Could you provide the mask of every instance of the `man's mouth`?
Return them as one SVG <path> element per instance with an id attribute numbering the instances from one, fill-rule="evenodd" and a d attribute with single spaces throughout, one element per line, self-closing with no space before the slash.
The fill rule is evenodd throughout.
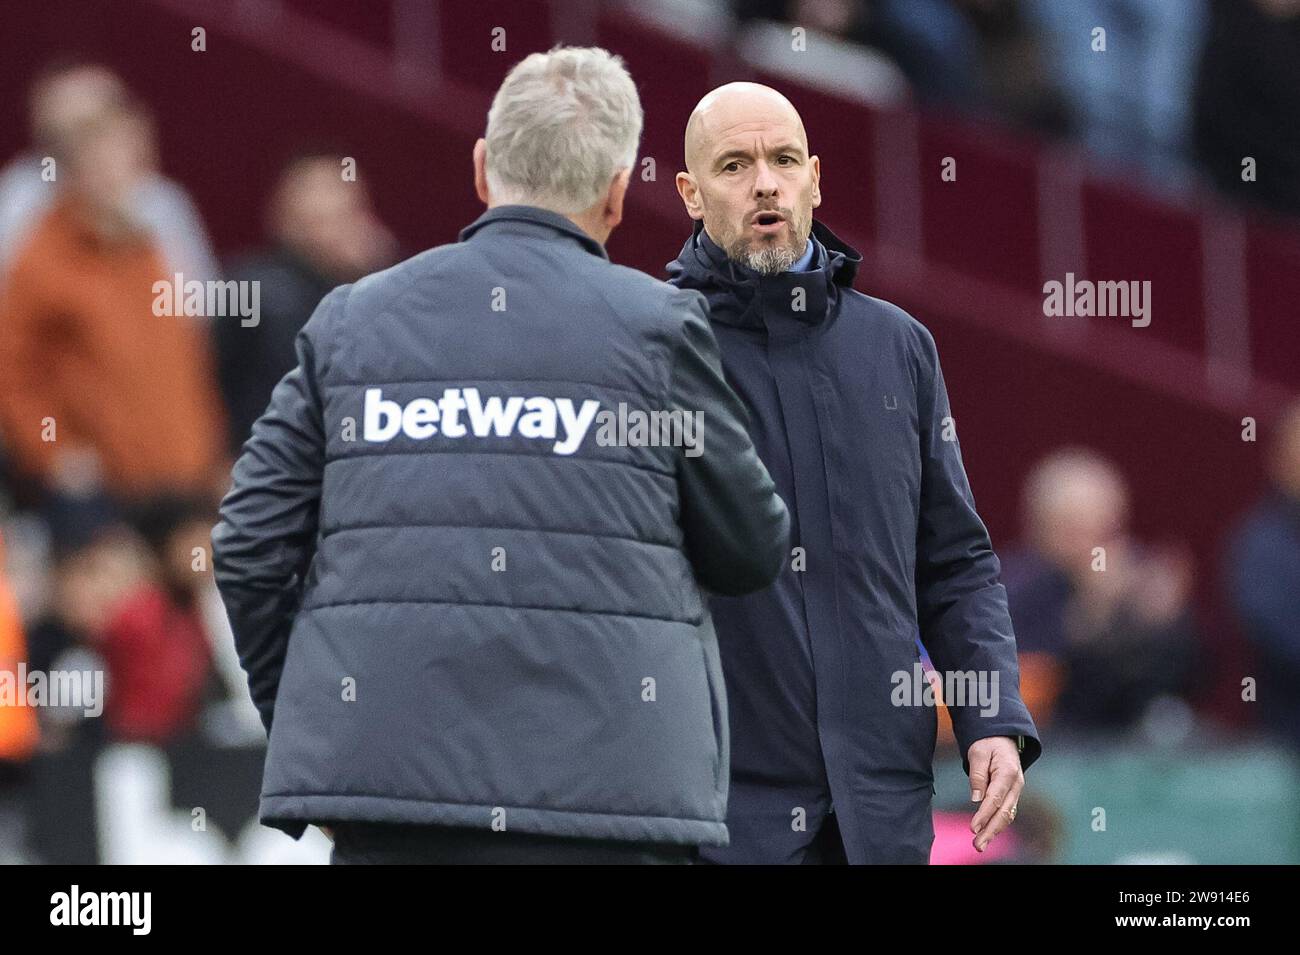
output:
<path id="1" fill-rule="evenodd" d="M 780 212 L 774 211 L 757 212 L 751 219 L 751 225 L 757 231 L 764 234 L 776 232 L 784 226 L 785 218 Z"/>

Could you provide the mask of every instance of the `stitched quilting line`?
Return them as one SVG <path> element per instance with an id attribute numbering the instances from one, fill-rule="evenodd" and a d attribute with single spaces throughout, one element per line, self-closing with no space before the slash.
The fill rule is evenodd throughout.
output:
<path id="1" fill-rule="evenodd" d="M 656 547 L 681 550 L 681 543 L 655 541 L 626 535 L 612 534 L 586 530 L 571 530 L 546 527 L 475 524 L 454 524 L 443 522 L 398 521 L 400 522 L 373 522 L 351 523 L 322 530 L 322 538 L 347 531 L 372 529 L 435 528 L 529 532 L 574 536 L 623 541 Z"/>
<path id="2" fill-rule="evenodd" d="M 373 451 L 333 457 L 325 462 L 325 467 L 344 461 L 353 461 L 374 457 L 453 454 L 465 456 L 504 456 L 536 458 L 542 460 L 557 460 L 556 456 L 551 454 L 520 451 L 486 451 L 478 450 L 415 448 L 407 450 L 395 450 Z M 586 463 L 628 467 L 664 478 L 676 480 L 676 473 L 625 461 L 604 459 L 573 455 L 567 455 L 562 459 L 580 461 Z"/>
<path id="3" fill-rule="evenodd" d="M 703 615 L 695 619 L 606 610 L 567 608 L 537 605 L 510 604 L 486 601 L 427 600 L 417 599 L 403 600 L 375 599 L 373 600 L 335 601 L 305 605 L 301 608 L 305 612 L 354 606 L 401 606 L 405 605 L 487 607 L 518 610 L 585 615 L 621 617 L 631 619 L 643 619 L 682 624 L 697 628 L 703 620 Z"/>

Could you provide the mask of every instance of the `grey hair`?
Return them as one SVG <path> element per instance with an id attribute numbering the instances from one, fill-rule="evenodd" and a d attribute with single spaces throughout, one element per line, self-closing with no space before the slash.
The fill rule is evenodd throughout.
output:
<path id="1" fill-rule="evenodd" d="M 590 208 L 603 194 L 617 171 L 634 166 L 644 117 L 635 85 L 619 57 L 599 48 L 554 47 L 550 52 L 530 54 L 511 69 L 495 96 L 488 115 L 486 137 L 486 175 L 493 202 L 535 205 L 567 215 Z"/>

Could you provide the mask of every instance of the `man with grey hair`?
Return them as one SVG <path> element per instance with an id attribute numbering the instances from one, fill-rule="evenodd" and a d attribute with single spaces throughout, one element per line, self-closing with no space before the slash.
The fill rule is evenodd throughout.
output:
<path id="1" fill-rule="evenodd" d="M 216 571 L 253 697 L 270 735 L 260 811 L 262 822 L 298 837 L 311 822 L 334 833 L 333 862 L 689 862 L 699 845 L 725 845 L 729 747 L 725 697 L 716 640 L 701 589 L 738 595 L 770 584 L 786 555 L 789 516 L 748 436 L 743 406 L 725 382 L 703 299 L 609 262 L 603 243 L 620 221 L 643 120 L 635 86 L 618 59 L 602 50 L 563 48 L 529 56 L 510 70 L 473 152 L 475 188 L 488 210 L 449 244 L 330 292 L 297 338 L 298 367 L 281 381 L 243 449 L 213 537 Z M 708 440 L 686 448 L 593 426 L 616 411 L 699 415 Z"/>

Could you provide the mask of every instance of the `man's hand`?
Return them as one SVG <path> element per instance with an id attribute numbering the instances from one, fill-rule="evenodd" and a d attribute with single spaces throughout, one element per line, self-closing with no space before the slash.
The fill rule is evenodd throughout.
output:
<path id="1" fill-rule="evenodd" d="M 1015 739 L 1000 735 L 975 741 L 968 750 L 969 774 L 972 801 L 982 803 L 971 822 L 971 830 L 976 834 L 972 844 L 981 853 L 1000 832 L 1010 824 L 1024 784 L 1024 777 Z"/>

